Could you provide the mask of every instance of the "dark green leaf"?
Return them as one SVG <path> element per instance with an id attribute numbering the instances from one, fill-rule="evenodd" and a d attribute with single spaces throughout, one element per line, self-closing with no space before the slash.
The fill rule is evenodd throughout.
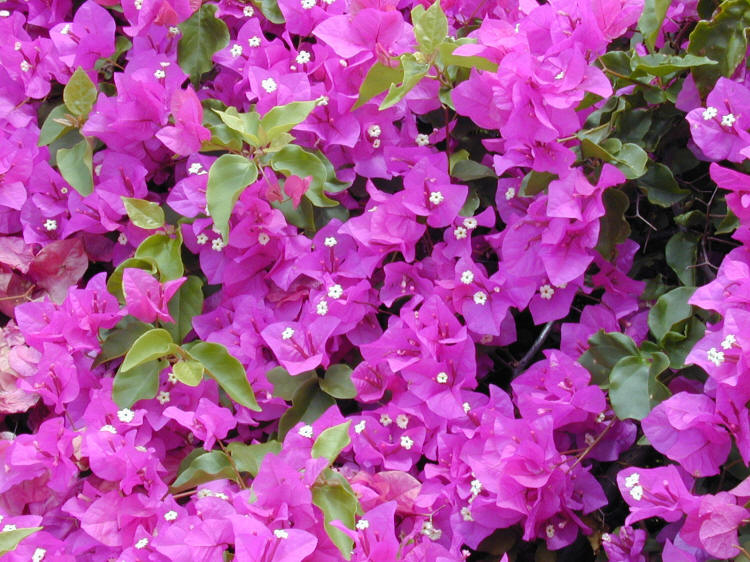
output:
<path id="1" fill-rule="evenodd" d="M 648 156 L 644 149 L 634 143 L 624 143 L 622 147 L 615 155 L 616 161 L 615 165 L 623 172 L 628 179 L 633 179 L 638 178 L 646 173 L 646 166 L 649 160 Z"/>
<path id="2" fill-rule="evenodd" d="M 293 406 L 284 413 L 279 420 L 278 438 L 282 441 L 289 430 L 300 421 L 311 423 L 317 419 L 330 407 L 335 404 L 335 399 L 321 390 L 319 388 L 317 380 L 311 379 L 301 385 L 297 390 L 292 398 Z"/>
<path id="3" fill-rule="evenodd" d="M 637 184 L 641 190 L 645 192 L 649 201 L 653 204 L 663 207 L 670 207 L 674 204 L 682 200 L 690 194 L 690 191 L 679 187 L 670 169 L 662 163 L 652 163 L 648 168 L 645 174 L 638 178 Z"/>
<path id="4" fill-rule="evenodd" d="M 165 221 L 164 211 L 157 203 L 141 199 L 133 198 L 122 196 L 121 198 L 124 204 L 127 214 L 134 225 L 144 229 L 150 230 L 159 228 L 163 226 Z"/>
<path id="5" fill-rule="evenodd" d="M 632 64 L 635 70 L 636 69 L 655 76 L 664 76 L 687 69 L 709 65 L 717 65 L 716 61 L 706 57 L 701 57 L 689 54 L 683 56 L 669 55 L 658 53 L 640 57 L 636 55 L 633 59 Z"/>
<path id="6" fill-rule="evenodd" d="M 674 217 L 675 224 L 688 228 L 702 226 L 706 223 L 706 216 L 704 212 L 699 210 L 693 210 Z"/>
<path id="7" fill-rule="evenodd" d="M 358 99 L 352 109 L 356 109 L 363 105 L 368 101 L 389 88 L 393 84 L 397 84 L 401 79 L 403 75 L 403 68 L 399 60 L 398 66 L 393 67 L 384 65 L 377 61 L 370 69 L 360 87 Z"/>
<path id="8" fill-rule="evenodd" d="M 675 325 L 691 317 L 693 313 L 692 306 L 687 302 L 695 291 L 695 287 L 679 287 L 659 297 L 654 305 L 650 309 L 648 317 L 648 322 L 649 328 L 657 341 L 662 339 L 666 333 L 670 331 Z"/>
<path id="9" fill-rule="evenodd" d="M 600 218 L 600 226 L 599 239 L 596 248 L 599 253 L 607 260 L 612 260 L 615 255 L 615 247 L 627 239 L 631 231 L 629 223 L 625 218 L 625 214 L 630 204 L 629 197 L 623 192 L 616 188 L 609 188 L 604 191 L 602 198 L 605 209 L 605 215 Z"/>
<path id="10" fill-rule="evenodd" d="M 693 287 L 696 283 L 695 266 L 697 255 L 697 248 L 699 237 L 696 233 L 681 231 L 674 234 L 667 243 L 665 250 L 665 254 L 667 263 L 684 285 Z"/>
<path id="11" fill-rule="evenodd" d="M 305 195 L 315 206 L 337 206 L 337 202 L 327 197 L 324 192 L 324 187 L 328 172 L 324 163 L 314 154 L 297 145 L 287 145 L 271 156 L 271 167 L 287 176 L 294 175 L 303 178 L 311 176 L 312 180 Z"/>
<path id="12" fill-rule="evenodd" d="M 138 337 L 134 342 L 132 347 L 127 353 L 120 370 L 124 372 L 144 363 L 174 353 L 176 347 L 171 336 L 166 330 L 158 328 L 154 328 Z"/>
<path id="13" fill-rule="evenodd" d="M 97 366 L 125 355 L 139 337 L 154 327 L 149 324 L 144 323 L 131 316 L 126 316 L 108 333 L 101 345 L 101 351 L 95 360 L 93 366 Z"/>
<path id="14" fill-rule="evenodd" d="M 432 54 L 445 39 L 448 33 L 448 24 L 447 19 L 440 6 L 439 0 L 436 0 L 426 11 L 423 5 L 418 4 L 412 9 L 411 16 L 415 37 L 419 45 L 420 51 L 426 55 Z"/>
<path id="15" fill-rule="evenodd" d="M 42 529 L 43 527 L 38 527 L 22 528 L 0 532 L 0 556 L 15 550 L 19 543 L 25 538 Z"/>
<path id="16" fill-rule="evenodd" d="M 680 332 L 672 331 L 667 332 L 660 341 L 660 345 L 669 358 L 671 369 L 681 369 L 685 367 L 685 359 L 695 345 L 703 336 L 705 332 L 705 325 L 697 316 L 692 316 L 687 322 L 680 324 Z"/>
<path id="17" fill-rule="evenodd" d="M 606 333 L 601 330 L 589 338 L 589 349 L 579 358 L 579 362 L 591 373 L 593 383 L 603 387 L 607 386 L 610 372 L 616 362 L 623 357 L 639 354 L 638 348 L 630 337 L 624 334 L 617 332 Z"/>
<path id="18" fill-rule="evenodd" d="M 181 382 L 189 386 L 196 387 L 203 379 L 203 374 L 204 370 L 203 366 L 200 362 L 193 360 L 181 360 L 173 365 L 172 370 L 176 378 Z"/>
<path id="19" fill-rule="evenodd" d="M 197 84 L 202 74 L 209 71 L 213 68 L 212 58 L 215 53 L 228 45 L 230 37 L 227 26 L 222 20 L 215 17 L 217 8 L 215 4 L 205 3 L 189 19 L 179 25 L 182 35 L 178 43 L 178 62 L 183 71 L 189 74 L 192 82 Z"/>
<path id="20" fill-rule="evenodd" d="M 522 181 L 519 195 L 525 197 L 531 197 L 547 189 L 551 181 L 558 179 L 558 175 L 546 172 L 538 172 L 533 170 L 527 174 Z"/>
<path id="21" fill-rule="evenodd" d="M 44 146 L 48 145 L 68 132 L 73 128 L 71 124 L 63 124 L 61 121 L 69 122 L 66 118 L 67 112 L 65 105 L 61 104 L 52 109 L 45 120 L 41 128 L 38 146 Z"/>
<path id="22" fill-rule="evenodd" d="M 84 196 L 91 194 L 93 190 L 92 159 L 92 148 L 87 140 L 83 139 L 76 144 L 71 148 L 61 148 L 57 150 L 56 157 L 57 166 L 60 173 L 68 184 Z"/>
<path id="23" fill-rule="evenodd" d="M 427 73 L 430 67 L 429 65 L 418 61 L 413 53 L 407 53 L 400 56 L 403 71 L 403 75 L 398 85 L 394 83 L 389 88 L 386 96 L 379 107 L 380 111 L 393 106 L 403 99 L 408 93 Z"/>
<path id="24" fill-rule="evenodd" d="M 202 342 L 191 347 L 189 352 L 191 356 L 201 362 L 206 370 L 208 375 L 215 380 L 233 400 L 251 410 L 260 411 L 253 391 L 248 381 L 245 370 L 241 363 L 227 351 L 223 345 L 211 342 Z"/>
<path id="25" fill-rule="evenodd" d="M 311 452 L 312 458 L 325 457 L 328 461 L 330 466 L 336 459 L 344 448 L 348 446 L 351 442 L 349 434 L 349 428 L 351 424 L 351 419 L 341 424 L 325 429 L 314 442 Z"/>
<path id="26" fill-rule="evenodd" d="M 670 364 L 667 356 L 659 352 L 646 356 L 627 356 L 620 359 L 613 367 L 609 378 L 610 382 L 609 395 L 613 409 L 619 419 L 631 419 L 641 420 L 647 416 L 653 407 L 668 397 L 671 392 L 656 378 Z"/>
<path id="27" fill-rule="evenodd" d="M 113 383 L 112 398 L 117 405 L 122 408 L 130 408 L 137 400 L 154 398 L 158 392 L 159 384 L 159 373 L 168 365 L 164 359 L 148 361 L 127 371 L 119 370 L 116 374 Z"/>
<path id="28" fill-rule="evenodd" d="M 238 470 L 242 472 L 249 472 L 254 478 L 258 473 L 262 462 L 266 455 L 270 453 L 278 453 L 281 449 L 281 443 L 274 440 L 268 442 L 249 445 L 237 442 L 228 443 L 227 448 L 230 456 Z"/>
<path id="29" fill-rule="evenodd" d="M 192 328 L 192 318 L 197 315 L 201 314 L 204 300 L 202 289 L 202 282 L 200 278 L 192 275 L 191 274 L 168 303 L 169 315 L 174 319 L 174 323 L 167 323 L 163 326 L 172 336 L 175 341 L 182 342 Z"/>
<path id="30" fill-rule="evenodd" d="M 667 11 L 671 3 L 671 0 L 645 0 L 643 11 L 638 22 L 638 28 L 644 36 L 644 42 L 652 52 L 656 46 L 654 44 Z"/>
<path id="31" fill-rule="evenodd" d="M 260 0 L 260 6 L 258 0 L 254 0 L 255 4 L 260 7 L 262 14 L 271 22 L 275 24 L 283 24 L 285 21 L 283 14 L 278 6 L 277 0 Z"/>
<path id="32" fill-rule="evenodd" d="M 215 227 L 226 240 L 228 236 L 228 226 L 232 211 L 241 194 L 245 188 L 256 180 L 258 175 L 258 170 L 254 162 L 242 156 L 234 154 L 224 154 L 217 159 L 210 168 L 206 194 L 207 207 L 210 215 L 213 219 Z"/>
<path id="33" fill-rule="evenodd" d="M 97 97 L 97 92 L 96 87 L 83 69 L 79 66 L 69 80 L 63 91 L 63 100 L 65 105 L 73 115 L 83 118 L 87 117 Z"/>
<path id="34" fill-rule="evenodd" d="M 229 457 L 222 451 L 208 451 L 194 458 L 187 468 L 180 473 L 175 481 L 170 488 L 171 493 L 175 493 L 195 487 L 200 484 L 220 479 L 228 479 L 238 482 Z"/>
<path id="35" fill-rule="evenodd" d="M 451 175 L 456 178 L 465 182 L 468 181 L 484 178 L 495 178 L 497 177 L 493 169 L 489 167 L 472 160 L 462 160 L 455 163 L 452 170 Z"/>
<path id="36" fill-rule="evenodd" d="M 272 369 L 266 374 L 268 380 L 274 387 L 273 396 L 279 397 L 288 401 L 292 400 L 296 391 L 305 383 L 310 380 L 317 378 L 314 371 L 307 371 L 294 376 L 290 375 L 287 370 L 280 366 Z"/>
<path id="37" fill-rule="evenodd" d="M 351 381 L 352 368 L 344 364 L 336 364 L 329 367 L 326 372 L 324 379 L 320 380 L 319 383 L 321 389 L 335 398 L 344 399 L 351 399 L 356 397 L 357 393 L 356 389 Z"/>

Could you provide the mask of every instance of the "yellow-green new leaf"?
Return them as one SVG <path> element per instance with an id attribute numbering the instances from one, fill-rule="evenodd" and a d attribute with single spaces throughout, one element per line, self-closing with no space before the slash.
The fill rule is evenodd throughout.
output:
<path id="1" fill-rule="evenodd" d="M 314 442 L 311 453 L 313 458 L 323 457 L 328 460 L 329 465 L 333 463 L 343 449 L 349 445 L 351 441 L 349 434 L 349 428 L 351 424 L 351 420 L 344 423 L 325 429 Z"/>
<path id="2" fill-rule="evenodd" d="M 223 345 L 211 342 L 201 342 L 190 348 L 189 352 L 192 357 L 201 363 L 210 377 L 217 381 L 230 397 L 238 403 L 254 411 L 262 410 L 257 403 L 254 393 L 250 385 L 244 368 L 240 362 L 228 352 Z"/>
<path id="3" fill-rule="evenodd" d="M 122 196 L 123 203 L 127 213 L 131 221 L 134 225 L 144 229 L 151 230 L 163 227 L 165 220 L 164 210 L 156 203 L 142 199 L 133 198 Z"/>
<path id="4" fill-rule="evenodd" d="M 149 361 L 174 353 L 177 347 L 174 343 L 170 334 L 165 329 L 155 328 L 145 333 L 136 339 L 131 349 L 126 355 L 121 367 L 121 371 L 127 371 Z"/>
<path id="5" fill-rule="evenodd" d="M 79 67 L 73 74 L 63 90 L 63 101 L 70 112 L 75 116 L 84 118 L 87 117 L 97 97 L 97 92 L 96 87 L 92 81 L 81 67 Z"/>
<path id="6" fill-rule="evenodd" d="M 207 206 L 210 215 L 213 219 L 215 227 L 226 241 L 228 234 L 228 226 L 232 211 L 241 194 L 247 186 L 256 181 L 258 174 L 258 170 L 255 163 L 242 156 L 233 154 L 224 154 L 213 163 L 209 171 L 206 195 Z"/>
<path id="7" fill-rule="evenodd" d="M 203 366 L 200 362 L 193 360 L 182 360 L 174 364 L 172 369 L 175 376 L 179 381 L 189 386 L 196 387 L 203 379 L 204 370 Z"/>
<path id="8" fill-rule="evenodd" d="M 42 529 L 41 525 L 40 527 L 36 527 L 16 529 L 0 532 L 0 556 L 12 551 L 16 549 L 17 545 L 25 538 Z"/>

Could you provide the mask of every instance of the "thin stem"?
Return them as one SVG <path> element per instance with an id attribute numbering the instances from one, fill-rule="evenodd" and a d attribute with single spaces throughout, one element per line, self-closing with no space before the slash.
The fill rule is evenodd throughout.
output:
<path id="1" fill-rule="evenodd" d="M 613 426 L 617 418 L 613 417 L 609 423 L 599 435 L 592 442 L 576 459 L 574 463 L 570 466 L 569 471 L 570 471 L 583 461 L 582 460 L 590 453 L 590 451 L 597 445 Z"/>
<path id="2" fill-rule="evenodd" d="M 220 439 L 217 439 L 217 442 L 222 450 L 228 458 L 233 471 L 235 474 L 238 484 L 241 489 L 246 489 L 246 486 L 244 480 L 240 474 L 231 455 L 224 445 Z"/>
<path id="3" fill-rule="evenodd" d="M 528 364 L 539 351 L 545 342 L 550 333 L 555 322 L 551 321 L 545 325 L 532 346 L 517 364 L 513 372 L 514 377 L 518 376 L 526 367 Z"/>

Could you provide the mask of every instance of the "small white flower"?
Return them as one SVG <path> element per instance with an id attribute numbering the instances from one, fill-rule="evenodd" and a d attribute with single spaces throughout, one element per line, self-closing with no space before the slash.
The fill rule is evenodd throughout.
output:
<path id="1" fill-rule="evenodd" d="M 336 0 L 322 0 L 328 5 L 332 5 Z"/>
<path id="2" fill-rule="evenodd" d="M 323 95 L 321 96 L 315 100 L 316 102 L 316 106 L 327 106 L 330 98 L 327 96 Z"/>
<path id="3" fill-rule="evenodd" d="M 140 11 L 142 8 L 143 4 L 143 0 L 134 0 L 134 6 L 136 10 Z"/>
<path id="4" fill-rule="evenodd" d="M 336 284 L 329 288 L 327 293 L 330 298 L 336 299 L 340 299 L 343 294 L 343 289 L 341 285 L 340 284 Z"/>
<path id="5" fill-rule="evenodd" d="M 510 187 L 505 191 L 505 196 L 506 200 L 510 200 L 514 198 L 516 194 L 516 190 L 512 187 Z"/>
<path id="6" fill-rule="evenodd" d="M 471 284 L 474 280 L 474 275 L 472 271 L 470 270 L 465 270 L 461 275 L 460 279 L 462 283 L 467 284 Z"/>
<path id="7" fill-rule="evenodd" d="M 44 224 L 44 228 L 48 231 L 53 231 L 57 229 L 58 225 L 56 220 L 52 219 L 47 219 Z"/>
<path id="8" fill-rule="evenodd" d="M 305 64 L 311 61 L 311 54 L 307 51 L 303 50 L 301 50 L 297 55 L 295 59 L 298 64 Z"/>
<path id="9" fill-rule="evenodd" d="M 275 536 L 276 537 L 280 539 L 287 539 L 289 535 L 288 536 L 288 532 L 282 529 L 277 529 L 273 531 Z"/>
<path id="10" fill-rule="evenodd" d="M 595 421 L 598 423 L 602 423 L 605 420 L 606 416 L 604 412 L 602 412 L 598 414 Z"/>
<path id="11" fill-rule="evenodd" d="M 732 334 L 728 334 L 723 340 L 721 343 L 721 347 L 726 350 L 730 349 L 735 342 L 737 341 L 734 335 Z"/>
<path id="12" fill-rule="evenodd" d="M 430 203 L 435 204 L 433 205 L 438 205 L 443 202 L 445 198 L 444 198 L 443 194 L 439 191 L 435 191 L 430 193 L 429 199 Z"/>
<path id="13" fill-rule="evenodd" d="M 243 52 L 243 49 L 241 45 L 237 44 L 234 44 L 230 50 L 230 54 L 235 58 L 239 57 Z"/>
<path id="14" fill-rule="evenodd" d="M 204 233 L 200 233 L 196 238 L 196 243 L 199 245 L 205 245 L 208 240 L 208 236 Z"/>
<path id="15" fill-rule="evenodd" d="M 421 532 L 430 539 L 434 541 L 439 540 L 442 534 L 442 531 L 434 527 L 430 521 L 426 521 L 423 525 L 422 531 Z"/>
<path id="16" fill-rule="evenodd" d="M 730 127 L 735 123 L 736 119 L 736 118 L 733 114 L 729 113 L 729 114 L 724 115 L 721 120 L 721 125 L 726 127 Z"/>
<path id="17" fill-rule="evenodd" d="M 725 357 L 724 352 L 718 350 L 713 346 L 707 353 L 708 360 L 718 367 L 725 361 Z"/>
<path id="18" fill-rule="evenodd" d="M 159 63 L 162 68 L 166 68 L 170 66 L 172 64 L 168 61 L 163 61 Z"/>
<path id="19" fill-rule="evenodd" d="M 10 12 L 7 10 L 0 10 L 0 17 L 8 17 L 10 16 Z"/>
<path id="20" fill-rule="evenodd" d="M 602 543 L 603 542 L 609 542 L 613 539 L 611 539 L 611 535 L 608 533 L 603 533 L 601 536 Z"/>
<path id="21" fill-rule="evenodd" d="M 477 291 L 473 296 L 473 301 L 477 304 L 482 306 L 486 304 L 487 298 L 487 294 L 482 291 Z"/>
<path id="22" fill-rule="evenodd" d="M 361 420 L 360 422 L 355 425 L 354 429 L 357 434 L 359 434 L 363 432 L 366 427 L 366 420 Z"/>
<path id="23" fill-rule="evenodd" d="M 225 244 L 221 238 L 216 238 L 211 241 L 211 246 L 213 250 L 218 252 L 222 250 L 225 246 Z"/>
<path id="24" fill-rule="evenodd" d="M 251 6 L 245 6 L 243 9 L 243 15 L 246 17 L 252 17 L 254 14 L 254 8 Z"/>
<path id="25" fill-rule="evenodd" d="M 281 335 L 282 335 L 282 339 L 287 340 L 292 338 L 295 332 L 293 328 L 289 327 L 286 327 L 283 331 Z"/>
<path id="26" fill-rule="evenodd" d="M 344 59 L 340 59 L 339 62 L 340 66 L 345 67 L 349 66 L 348 65 L 348 62 Z"/>
<path id="27" fill-rule="evenodd" d="M 475 229 L 478 225 L 478 222 L 476 218 L 472 217 L 468 217 L 463 220 L 463 224 L 464 226 L 467 230 L 471 230 Z"/>
<path id="28" fill-rule="evenodd" d="M 356 529 L 360 530 L 364 530 L 370 527 L 369 522 L 369 521 L 365 519 L 361 519 L 355 524 Z"/>
<path id="29" fill-rule="evenodd" d="M 413 447 L 414 443 L 414 442 L 409 436 L 403 435 L 400 439 L 400 444 L 404 449 L 409 450 Z"/>
<path id="30" fill-rule="evenodd" d="M 170 393 L 167 391 L 160 391 L 157 396 L 157 400 L 158 400 L 160 404 L 164 405 L 170 401 Z"/>
<path id="31" fill-rule="evenodd" d="M 642 486 L 638 485 L 636 485 L 631 488 L 630 489 L 629 494 L 630 492 L 631 497 L 637 501 L 641 500 L 643 496 L 643 490 Z"/>
<path id="32" fill-rule="evenodd" d="M 34 550 L 32 557 L 32 562 L 41 562 L 45 557 L 47 551 L 43 548 L 39 547 Z"/>
<path id="33" fill-rule="evenodd" d="M 64 195 L 68 193 L 68 188 L 63 186 L 63 187 L 60 188 L 60 193 Z"/>
<path id="34" fill-rule="evenodd" d="M 334 236 L 330 236 L 325 238 L 324 243 L 325 246 L 331 248 L 329 247 L 333 247 L 337 245 L 337 240 Z"/>
<path id="35" fill-rule="evenodd" d="M 212 497 L 214 495 L 212 491 L 208 489 L 201 489 L 196 494 L 198 498 Z"/>
<path id="36" fill-rule="evenodd" d="M 22 47 L 22 43 L 20 41 L 16 41 L 14 44 L 14 50 L 16 51 L 20 51 Z"/>
<path id="37" fill-rule="evenodd" d="M 638 472 L 634 472 L 627 477 L 626 477 L 625 481 L 624 481 L 627 488 L 631 488 L 637 484 L 638 484 L 640 479 L 640 475 Z"/>
<path id="38" fill-rule="evenodd" d="M 203 165 L 199 162 L 194 162 L 189 166 L 188 170 L 188 174 L 195 175 L 199 174 L 203 169 Z"/>
<path id="39" fill-rule="evenodd" d="M 430 144 L 429 136 L 421 133 L 416 135 L 415 139 L 415 143 L 419 146 L 426 146 Z"/>
<path id="40" fill-rule="evenodd" d="M 469 403 L 468 402 L 464 402 L 462 405 L 462 407 L 465 413 L 468 413 L 470 410 L 471 412 L 471 407 Z"/>
<path id="41" fill-rule="evenodd" d="M 165 78 L 166 74 L 164 70 L 162 69 L 158 69 L 154 72 L 154 76 L 158 79 L 162 79 Z"/>
<path id="42" fill-rule="evenodd" d="M 545 529 L 545 532 L 548 538 L 552 539 L 555 535 L 555 529 L 553 525 L 547 525 Z"/>
<path id="43" fill-rule="evenodd" d="M 372 141 L 372 147 L 376 149 L 380 147 L 381 143 L 380 139 L 377 138 Z"/>
<path id="44" fill-rule="evenodd" d="M 7 532 L 17 530 L 17 528 L 15 524 L 7 524 L 3 527 L 2 532 Z"/>
<path id="45" fill-rule="evenodd" d="M 255 48 L 259 47 L 261 43 L 261 39 L 257 36 L 254 36 L 248 39 L 248 45 L 253 48 Z"/>
<path id="46" fill-rule="evenodd" d="M 301 7 L 306 10 L 312 9 L 315 5 L 315 0 L 301 0 L 300 3 Z"/>
<path id="47" fill-rule="evenodd" d="M 379 421 L 384 427 L 388 427 L 393 421 L 389 415 L 384 413 L 385 414 L 381 414 Z"/>
<path id="48" fill-rule="evenodd" d="M 175 26 L 170 26 L 168 29 L 168 34 L 174 37 L 180 34 L 180 30 L 179 27 Z"/>
<path id="49" fill-rule="evenodd" d="M 444 384 L 448 383 L 448 376 L 446 372 L 441 372 L 436 375 L 436 381 L 441 384 Z"/>
<path id="50" fill-rule="evenodd" d="M 702 116 L 704 120 L 710 120 L 717 116 L 718 112 L 717 108 L 710 106 L 703 111 Z"/>
<path id="51" fill-rule="evenodd" d="M 133 420 L 135 416 L 135 412 L 128 408 L 124 408 L 117 411 L 117 416 L 120 422 L 125 423 L 129 423 Z"/>
<path id="52" fill-rule="evenodd" d="M 399 414 L 396 418 L 396 422 L 397 426 L 401 429 L 405 429 L 408 427 L 409 419 L 407 415 L 403 414 Z"/>
<path id="53" fill-rule="evenodd" d="M 453 233 L 457 240 L 465 239 L 466 238 L 468 234 L 467 230 L 463 227 L 459 226 L 454 229 Z"/>
<path id="54" fill-rule="evenodd" d="M 99 429 L 99 431 L 108 432 L 113 434 L 117 434 L 117 431 L 115 427 L 109 424 L 106 424 Z"/>
<path id="55" fill-rule="evenodd" d="M 367 129 L 367 134 L 371 137 L 376 138 L 380 136 L 382 132 L 380 126 L 376 124 L 371 124 Z"/>
<path id="56" fill-rule="evenodd" d="M 462 517 L 463 520 L 469 522 L 473 521 L 473 518 L 471 512 L 471 508 L 467 506 L 466 506 L 462 508 L 461 507 L 460 513 Z"/>
<path id="57" fill-rule="evenodd" d="M 258 243 L 263 246 L 267 245 L 270 240 L 270 236 L 266 233 L 265 232 L 261 232 L 258 236 Z"/>
<path id="58" fill-rule="evenodd" d="M 299 435 L 300 435 L 307 438 L 312 438 L 313 434 L 313 427 L 309 425 L 303 425 L 298 431 Z"/>
<path id="59" fill-rule="evenodd" d="M 264 90 L 268 93 L 271 93 L 277 90 L 277 83 L 273 78 L 269 77 L 269 78 L 262 80 L 261 85 Z"/>
<path id="60" fill-rule="evenodd" d="M 548 284 L 543 284 L 539 289 L 541 299 L 549 300 L 552 298 L 555 292 L 553 287 Z"/>
<path id="61" fill-rule="evenodd" d="M 178 515 L 177 511 L 171 510 L 167 512 L 163 516 L 166 521 L 173 521 L 177 519 Z"/>
<path id="62" fill-rule="evenodd" d="M 71 24 L 67 23 L 62 27 L 62 28 L 60 31 L 61 34 L 66 35 L 68 34 L 71 28 Z"/>
<path id="63" fill-rule="evenodd" d="M 471 493 L 473 496 L 477 496 L 482 491 L 483 487 L 482 483 L 478 478 L 477 480 L 476 478 L 471 481 L 470 486 Z"/>
<path id="64" fill-rule="evenodd" d="M 25 60 L 24 60 L 20 62 L 20 67 L 23 72 L 28 72 L 32 67 L 30 63 Z"/>
<path id="65" fill-rule="evenodd" d="M 174 373 L 170 371 L 170 372 L 167 377 L 169 383 L 174 384 L 175 384 L 180 381 L 179 380 Z"/>
<path id="66" fill-rule="evenodd" d="M 565 74 L 564 70 L 562 70 L 556 75 L 554 76 L 555 80 L 560 80 L 564 78 Z"/>
<path id="67" fill-rule="evenodd" d="M 325 316 L 328 312 L 328 305 L 327 301 L 323 299 L 316 306 L 316 313 L 321 316 Z"/>

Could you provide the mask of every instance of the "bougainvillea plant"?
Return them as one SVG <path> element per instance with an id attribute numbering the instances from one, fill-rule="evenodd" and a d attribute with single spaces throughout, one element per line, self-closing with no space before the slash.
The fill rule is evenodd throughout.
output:
<path id="1" fill-rule="evenodd" d="M 750 64 L 748 57 L 749 0 L 441 0 L 3 0 L 0 4 L 0 479 L 0 558 L 7 561 L 300 562 L 370 561 L 611 560 L 750 561 L 750 252 Z"/>

